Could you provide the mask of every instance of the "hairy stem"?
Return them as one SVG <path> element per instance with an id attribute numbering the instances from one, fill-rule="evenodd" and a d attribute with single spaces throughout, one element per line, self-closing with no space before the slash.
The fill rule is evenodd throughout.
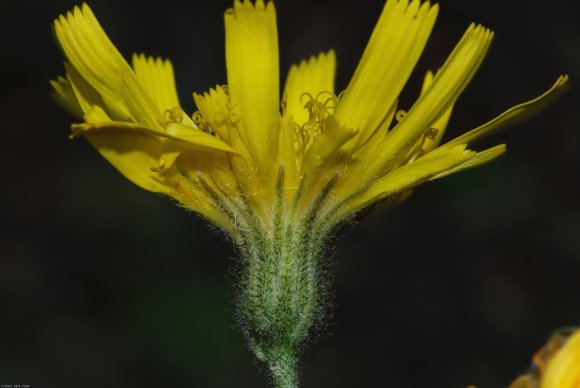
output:
<path id="1" fill-rule="evenodd" d="M 285 348 L 280 348 L 278 349 L 273 349 L 270 353 L 270 358 L 267 362 L 272 375 L 273 381 L 276 388 L 296 388 L 299 386 L 298 371 L 298 358 L 296 354 L 293 350 Z"/>
<path id="2" fill-rule="evenodd" d="M 240 276 L 237 288 L 236 303 L 238 320 L 254 354 L 268 366 L 276 387 L 294 388 L 298 386 L 298 361 L 300 352 L 307 344 L 312 335 L 322 323 L 328 306 L 327 299 L 328 274 L 322 263 L 324 248 L 324 238 L 319 235 L 318 228 L 302 225 L 298 227 L 282 223 L 267 235 L 246 240 L 241 260 Z"/>
<path id="3" fill-rule="evenodd" d="M 241 328 L 256 357 L 267 365 L 277 388 L 298 388 L 298 361 L 300 353 L 323 322 L 327 311 L 329 274 L 323 260 L 328 234 L 318 222 L 320 207 L 333 187 L 335 179 L 331 179 L 322 191 L 299 217 L 290 216 L 286 209 L 283 186 L 285 170 L 281 169 L 276 183 L 277 193 L 270 221 L 267 226 L 257 224 L 255 229 L 241 230 L 240 250 L 241 256 L 236 296 L 237 317 Z"/>

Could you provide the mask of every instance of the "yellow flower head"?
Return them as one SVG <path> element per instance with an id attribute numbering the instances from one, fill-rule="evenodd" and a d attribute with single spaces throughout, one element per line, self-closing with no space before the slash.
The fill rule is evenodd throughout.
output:
<path id="1" fill-rule="evenodd" d="M 337 94 L 334 87 L 336 59 L 332 50 L 292 66 L 280 94 L 277 24 L 273 2 L 234 0 L 234 7 L 225 11 L 227 83 L 193 96 L 198 110 L 192 113 L 183 111 L 176 91 L 173 68 L 168 60 L 137 54 L 129 65 L 107 36 L 86 3 L 54 21 L 55 35 L 65 56 L 66 76 L 51 82 L 56 100 L 83 121 L 72 126 L 72 137 L 83 136 L 124 176 L 146 190 L 165 194 L 214 223 L 232 236 L 240 251 L 235 311 L 241 328 L 254 354 L 268 365 L 278 387 L 296 387 L 298 382 L 297 359 L 307 340 L 322 324 L 329 306 L 328 267 L 323 259 L 329 234 L 335 227 L 360 211 L 378 205 L 393 205 L 408 197 L 416 185 L 491 161 L 506 152 L 503 144 L 478 152 L 469 149 L 476 141 L 514 123 L 543 107 L 564 90 L 568 76 L 560 76 L 550 90 L 537 98 L 511 108 L 494 119 L 450 141 L 442 141 L 454 105 L 484 60 L 494 34 L 484 26 L 471 24 L 439 71 L 426 73 L 420 96 L 407 112 L 398 108 L 398 99 L 425 46 L 437 17 L 438 6 L 416 0 L 388 0 L 355 72 L 346 89 Z M 544 381 L 546 388 L 578 388 L 578 374 L 565 374 L 571 364 L 579 362 L 578 334 L 548 365 Z"/>
<path id="2" fill-rule="evenodd" d="M 580 330 L 576 330 L 567 340 L 563 346 L 547 363 L 546 370 L 542 379 L 542 388 L 576 388 L 580 387 Z"/>
<path id="3" fill-rule="evenodd" d="M 533 362 L 530 373 L 520 376 L 508 388 L 580 388 L 580 330 L 576 329 L 564 329 L 555 332 L 550 338 L 545 346 L 540 349 L 533 357 Z"/>
<path id="4" fill-rule="evenodd" d="M 518 121 L 527 114 L 540 108 L 560 93 L 567 82 L 567 76 L 560 76 L 553 87 L 538 98 L 512 108 L 490 121 L 450 141 L 442 141 L 453 106 L 483 61 L 494 34 L 484 26 L 472 24 L 436 74 L 427 72 L 420 96 L 407 112 L 398 109 L 397 100 L 423 50 L 437 17 L 438 5 L 416 0 L 388 0 L 353 77 L 344 91 L 337 93 L 334 88 L 335 53 L 331 50 L 292 66 L 280 95 L 277 24 L 274 3 L 235 0 L 233 7 L 225 12 L 227 83 L 194 96 L 198 111 L 190 114 L 183 111 L 177 96 L 172 65 L 169 60 L 134 54 L 130 66 L 111 42 L 86 3 L 54 21 L 57 40 L 65 56 L 66 76 L 51 82 L 58 100 L 84 122 L 72 125 L 73 137 L 82 135 L 127 178 L 144 189 L 168 195 L 236 237 L 245 228 L 259 227 L 269 230 L 274 227 L 276 214 L 281 214 L 287 224 L 314 217 L 330 229 L 354 214 L 374 204 L 394 204 L 407 197 L 416 185 L 494 160 L 505 152 L 504 144 L 476 153 L 468 148 L 479 139 Z"/>

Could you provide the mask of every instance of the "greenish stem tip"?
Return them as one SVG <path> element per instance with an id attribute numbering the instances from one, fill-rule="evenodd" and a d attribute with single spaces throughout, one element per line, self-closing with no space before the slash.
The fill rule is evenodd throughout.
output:
<path id="1" fill-rule="evenodd" d="M 274 385 L 277 388 L 296 388 L 299 386 L 298 365 L 298 356 L 294 350 L 286 348 L 282 348 L 272 347 L 264 353 L 257 352 L 262 357 L 262 361 L 266 362 L 271 373 Z"/>

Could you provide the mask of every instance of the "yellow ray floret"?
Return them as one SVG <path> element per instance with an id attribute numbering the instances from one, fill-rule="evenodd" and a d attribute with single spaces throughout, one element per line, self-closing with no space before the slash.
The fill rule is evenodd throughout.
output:
<path id="1" fill-rule="evenodd" d="M 401 155 L 410 148 L 419 137 L 434 124 L 457 99 L 463 91 L 479 67 L 490 45 L 494 33 L 480 25 L 476 26 L 472 24 L 447 60 L 430 85 L 405 116 L 381 142 L 384 147 L 383 152 L 387 155 Z M 387 167 L 381 166 L 383 170 Z"/>
<path id="2" fill-rule="evenodd" d="M 308 111 L 304 106 L 308 99 L 305 99 L 309 94 L 311 99 L 323 91 L 334 95 L 334 83 L 336 64 L 336 56 L 333 49 L 326 53 L 321 53 L 317 56 L 311 57 L 308 61 L 304 60 L 297 65 L 292 65 L 286 79 L 283 100 L 283 113 L 292 118 L 295 123 L 301 125 L 308 121 Z"/>
<path id="3" fill-rule="evenodd" d="M 137 185 L 147 190 L 169 194 L 170 188 L 163 183 L 158 174 L 152 171 L 152 167 L 157 166 L 162 155 L 164 147 L 162 140 L 145 131 L 134 130 L 132 123 L 113 123 L 103 110 L 96 105 L 85 114 L 86 123 L 73 126 L 73 130 L 82 132 L 88 140 L 101 154 L 108 161 L 127 178 Z M 88 129 L 90 128 L 97 129 L 93 134 Z"/>
<path id="4" fill-rule="evenodd" d="M 82 8 L 77 7 L 71 12 L 55 21 L 54 25 L 57 39 L 69 61 L 83 78 L 101 95 L 106 104 L 115 106 L 123 116 L 135 122 L 155 128 L 160 126 L 160 117 L 151 101 L 137 80 L 133 71 L 106 35 L 88 6 L 84 3 Z"/>
<path id="5" fill-rule="evenodd" d="M 432 82 L 409 111 L 392 130 L 385 134 L 377 134 L 375 139 L 355 151 L 355 156 L 359 158 L 359 163 L 355 164 L 349 174 L 358 177 L 343 189 L 346 191 L 353 191 L 362 184 L 367 185 L 381 176 L 400 165 L 405 164 L 410 150 L 431 127 L 452 105 L 457 99 L 481 63 L 490 45 L 493 33 L 481 26 L 476 26 L 472 24 L 464 35 Z"/>
<path id="6" fill-rule="evenodd" d="M 362 187 L 350 197 L 343 198 L 330 207 L 329 213 L 334 221 L 331 223 L 338 222 L 349 214 L 355 213 L 369 206 L 390 196 L 400 195 L 406 191 L 432 178 L 469 160 L 474 157 L 476 152 L 466 149 L 466 145 L 460 145 L 455 147 L 442 150 L 436 150 L 415 161 L 404 166 L 393 170 L 384 176 L 378 179 L 368 187 Z"/>
<path id="7" fill-rule="evenodd" d="M 65 78 L 60 76 L 55 80 L 51 80 L 50 83 L 53 89 L 51 96 L 55 101 L 70 113 L 77 118 L 81 119 L 84 113 L 79 103 L 75 93 L 70 82 Z"/>
<path id="8" fill-rule="evenodd" d="M 435 130 L 434 137 L 426 136 L 423 143 L 422 147 L 425 152 L 429 152 L 440 144 L 452 114 L 454 104 L 452 103 L 448 109 L 429 127 Z M 422 86 L 421 95 L 425 93 L 430 87 L 434 79 L 434 75 L 432 71 L 428 71 L 424 77 L 424 81 Z"/>
<path id="9" fill-rule="evenodd" d="M 472 144 L 501 130 L 516 125 L 543 110 L 564 92 L 568 85 L 568 75 L 563 75 L 559 77 L 551 88 L 541 95 L 531 100 L 513 107 L 504 112 L 492 120 L 454 139 L 447 144 L 451 145 L 465 143 Z"/>
<path id="10" fill-rule="evenodd" d="M 567 341 L 563 347 L 549 360 L 545 370 L 541 385 L 542 388 L 575 388 L 580 387 L 580 330 L 577 330 Z"/>
<path id="11" fill-rule="evenodd" d="M 202 95 L 193 92 L 194 100 L 199 110 L 200 114 L 198 120 L 200 126 L 209 125 L 220 137 L 226 141 L 231 141 L 237 137 L 237 133 L 233 128 L 233 124 L 239 120 L 239 114 L 231 110 L 231 106 L 229 101 L 229 97 L 226 91 L 227 87 L 218 85 Z"/>
<path id="12" fill-rule="evenodd" d="M 422 4 L 419 0 L 414 0 L 410 4 L 406 1 L 389 0 L 386 4 L 354 75 L 344 93 L 341 103 L 336 110 L 337 120 L 344 126 L 362 131 L 359 137 L 359 144 L 367 140 L 379 127 L 381 123 L 392 109 L 403 87 L 410 75 L 425 45 L 433 27 L 438 11 L 438 5 L 431 7 L 428 1 Z"/>
<path id="13" fill-rule="evenodd" d="M 171 62 L 167 59 L 148 57 L 143 54 L 134 54 L 132 60 L 132 65 L 137 79 L 147 95 L 151 98 L 159 113 L 162 114 L 165 110 L 180 106 L 177 90 L 175 85 L 174 72 Z"/>
<path id="14" fill-rule="evenodd" d="M 232 107 L 239 110 L 241 118 L 235 125 L 246 148 L 250 151 L 255 162 L 263 170 L 270 164 L 275 156 L 279 126 L 279 106 L 280 102 L 279 85 L 278 41 L 275 9 L 272 2 L 265 4 L 263 0 L 257 0 L 254 5 L 248 0 L 234 0 L 234 7 L 225 12 L 226 52 L 227 78 Z"/>

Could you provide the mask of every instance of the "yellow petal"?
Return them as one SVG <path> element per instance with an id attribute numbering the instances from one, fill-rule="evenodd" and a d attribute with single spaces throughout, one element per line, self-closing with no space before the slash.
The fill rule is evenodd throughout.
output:
<path id="1" fill-rule="evenodd" d="M 312 174 L 312 171 L 324 165 L 332 155 L 357 134 L 357 131 L 349 129 L 341 125 L 331 116 L 326 123 L 325 131 L 320 135 L 316 137 L 312 145 L 307 149 L 302 162 L 301 174 L 308 174 L 313 176 L 317 176 L 317 174 Z"/>
<path id="2" fill-rule="evenodd" d="M 86 123 L 73 125 L 73 135 L 70 137 L 76 137 L 80 135 L 86 135 L 90 133 L 112 131 L 116 133 L 125 130 L 125 134 L 136 133 L 146 133 L 171 142 L 167 143 L 167 151 L 174 152 L 178 150 L 189 149 L 211 151 L 223 151 L 233 153 L 238 153 L 232 147 L 215 137 L 199 130 L 179 123 L 174 123 L 169 125 L 166 132 L 162 132 L 132 123 L 112 121 L 99 106 L 94 106 L 84 117 Z"/>
<path id="3" fill-rule="evenodd" d="M 472 168 L 477 167 L 490 162 L 496 159 L 504 154 L 506 150 L 506 144 L 501 144 L 477 153 L 472 157 L 466 161 L 460 164 L 455 167 L 438 174 L 429 180 L 434 180 L 468 169 Z"/>
<path id="4" fill-rule="evenodd" d="M 541 385 L 542 388 L 576 388 L 580 387 L 580 330 L 577 330 L 567 341 L 565 345 L 557 352 L 555 356 L 548 361 Z"/>
<path id="5" fill-rule="evenodd" d="M 475 154 L 473 151 L 466 149 L 466 145 L 460 145 L 455 147 L 442 150 L 437 149 L 411 163 L 405 165 L 392 171 L 388 174 L 372 183 L 369 187 L 360 191 L 360 195 L 355 196 L 353 200 L 346 204 L 343 209 L 339 211 L 337 219 L 361 210 L 370 205 L 389 196 L 404 192 L 424 182 L 445 171 L 453 168 L 471 158 Z"/>
<path id="6" fill-rule="evenodd" d="M 132 130 L 140 132 L 145 132 L 159 137 L 173 140 L 177 142 L 177 146 L 203 150 L 224 151 L 234 153 L 238 152 L 226 143 L 215 137 L 192 127 L 177 123 L 169 124 L 166 129 L 150 128 L 138 124 L 128 123 L 124 123 L 122 127 L 125 130 Z M 78 74 L 75 69 L 71 67 L 67 67 L 67 71 L 73 87 L 81 105 L 86 112 L 85 119 L 89 125 L 78 125 L 74 126 L 74 136 L 97 129 L 101 129 L 101 124 L 105 124 L 106 128 L 110 127 L 110 121 L 117 121 L 110 118 L 106 114 L 101 108 L 104 103 L 99 94 L 85 81 Z M 95 109 L 96 105 L 99 109 Z"/>
<path id="7" fill-rule="evenodd" d="M 310 200 L 320 194 L 324 187 L 332 177 L 338 174 L 346 158 L 346 153 L 342 148 L 348 146 L 348 143 L 353 141 L 358 132 L 340 125 L 331 115 L 326 121 L 324 132 L 316 137 L 313 142 L 307 149 L 301 162 L 300 170 L 293 181 L 290 177 L 286 180 L 296 188 L 301 185 L 303 194 L 298 207 L 304 206 L 308 208 Z"/>
<path id="8" fill-rule="evenodd" d="M 430 126 L 437 131 L 436 135 L 433 137 L 425 137 L 424 142 L 422 148 L 425 153 L 429 152 L 439 145 L 444 134 L 451 116 L 453 110 L 454 104 L 451 104 L 449 108 Z M 421 94 L 424 94 L 429 88 L 433 82 L 434 76 L 432 72 L 428 71 L 425 76 L 422 88 Z"/>
<path id="9" fill-rule="evenodd" d="M 84 137 L 97 149 L 99 153 L 117 169 L 121 174 L 134 183 L 144 189 L 150 191 L 168 194 L 169 188 L 160 181 L 160 175 L 152 170 L 159 164 L 159 159 L 163 149 L 163 145 L 160 140 L 148 134 L 144 133 L 126 135 L 122 133 L 104 132 L 88 134 Z"/>
<path id="10" fill-rule="evenodd" d="M 195 93 L 193 95 L 196 105 L 203 117 L 207 122 L 219 136 L 222 139 L 229 142 L 231 139 L 231 135 L 229 131 L 232 125 L 228 125 L 228 119 L 229 110 L 228 106 L 229 102 L 229 98 L 224 87 L 218 85 L 202 95 Z"/>
<path id="11" fill-rule="evenodd" d="M 160 175 L 151 170 L 157 167 L 164 150 L 164 144 L 159 138 L 145 131 L 137 131 L 131 123 L 106 121 L 108 118 L 102 109 L 96 106 L 93 110 L 89 111 L 85 117 L 89 123 L 77 124 L 73 125 L 73 131 L 82 133 L 104 158 L 108 161 L 125 177 L 142 188 L 154 192 L 167 193 L 171 190 L 160 180 Z M 95 120 L 102 123 L 97 125 L 90 123 Z"/>
<path id="12" fill-rule="evenodd" d="M 176 174 L 171 177 L 174 181 L 177 189 L 169 195 L 187 208 L 196 212 L 212 223 L 223 229 L 227 233 L 233 236 L 237 233 L 231 219 L 229 217 L 211 195 L 210 195 L 197 178 L 196 174 L 187 177 L 180 174 Z M 180 161 L 185 160 L 182 157 Z"/>
<path id="13" fill-rule="evenodd" d="M 111 106 L 120 111 L 124 118 L 156 129 L 161 126 L 160 116 L 152 101 L 150 100 L 137 80 L 133 71 L 109 39 L 88 6 L 84 3 L 81 8 L 77 7 L 65 17 L 61 15 L 54 23 L 56 37 L 67 58 L 83 79 L 97 91 L 105 101 L 107 106 Z"/>
<path id="14" fill-rule="evenodd" d="M 211 153 L 189 152 L 183 152 L 175 163 L 180 173 L 194 180 L 202 174 L 209 185 L 213 186 L 215 191 L 220 193 L 232 203 L 235 203 L 240 194 L 240 188 L 234 174 L 232 174 L 232 168 L 231 155 L 224 153 Z"/>
<path id="15" fill-rule="evenodd" d="M 454 139 L 445 145 L 453 145 L 465 143 L 472 144 L 486 137 L 506 128 L 516 125 L 534 115 L 540 112 L 544 109 L 563 93 L 568 85 L 568 75 L 562 75 L 557 80 L 553 86 L 547 91 L 541 95 L 531 100 L 513 107 L 507 110 L 492 120 Z"/>
<path id="16" fill-rule="evenodd" d="M 292 65 L 287 77 L 283 99 L 283 119 L 280 127 L 279 146 L 279 160 L 284 165 L 286 185 L 295 188 L 299 185 L 299 174 L 301 161 L 303 157 L 304 145 L 300 142 L 299 128 L 308 121 L 309 113 L 305 106 L 306 102 L 304 98 L 324 102 L 326 98 L 333 97 L 334 91 L 334 83 L 336 64 L 335 52 L 331 50 L 326 53 L 321 53 L 317 56 L 313 56 L 308 60 L 303 60 L 297 65 Z M 306 164 L 310 164 L 320 157 L 327 158 L 319 153 L 323 150 L 312 149 L 306 160 Z M 302 165 L 302 170 L 311 170 L 310 166 Z M 320 149 L 324 148 L 323 141 L 315 147 Z"/>
<path id="17" fill-rule="evenodd" d="M 179 123 L 173 123 L 168 126 L 166 130 L 166 134 L 157 134 L 174 140 L 175 140 L 193 148 L 198 149 L 213 150 L 224 151 L 232 153 L 237 153 L 237 151 L 229 145 L 215 137 L 199 130 Z"/>
<path id="18" fill-rule="evenodd" d="M 472 24 L 468 29 L 443 66 L 438 72 L 430 85 L 400 122 L 384 137 L 375 139 L 371 144 L 355 154 L 359 161 L 358 165 L 348 173 L 356 178 L 356 183 L 360 185 L 373 180 L 405 162 L 408 155 L 419 139 L 452 106 L 473 76 L 480 65 L 490 45 L 493 33 L 482 26 L 476 26 Z"/>
<path id="19" fill-rule="evenodd" d="M 456 100 L 463 91 L 479 67 L 490 45 L 493 35 L 491 31 L 480 25 L 476 27 L 472 24 L 434 79 L 429 88 L 424 92 L 405 116 L 387 136 L 384 141 L 385 145 L 383 152 L 391 157 L 407 150 L 417 141 L 418 137 L 432 126 Z"/>
<path id="20" fill-rule="evenodd" d="M 169 126 L 166 133 L 154 130 L 131 123 L 112 121 L 101 107 L 95 106 L 84 115 L 85 123 L 72 125 L 73 137 L 84 135 L 95 147 L 99 152 L 125 176 L 138 185 L 150 191 L 162 192 L 166 191 L 160 183 L 159 175 L 150 172 L 163 172 L 171 167 L 182 152 L 189 153 L 202 151 L 223 152 L 237 152 L 227 144 L 213 136 L 182 124 L 174 123 Z"/>
<path id="21" fill-rule="evenodd" d="M 255 160 L 263 171 L 269 171 L 277 149 L 277 138 L 280 119 L 279 106 L 279 75 L 278 40 L 275 8 L 271 1 L 266 6 L 263 0 L 257 0 L 255 6 L 248 0 L 235 0 L 233 8 L 226 11 L 225 16 L 227 77 L 232 106 L 239 110 L 241 117 L 238 126 L 241 138 Z"/>
<path id="22" fill-rule="evenodd" d="M 159 113 L 165 112 L 165 110 L 180 106 L 177 92 L 175 82 L 173 67 L 170 61 L 159 58 L 148 57 L 143 54 L 138 55 L 134 54 L 132 59 L 132 63 L 135 74 L 140 84 L 157 108 Z"/>
<path id="23" fill-rule="evenodd" d="M 422 95 L 426 92 L 433 82 L 434 76 L 433 72 L 430 70 L 428 70 L 425 75 L 424 78 L 421 90 L 421 95 Z"/>
<path id="24" fill-rule="evenodd" d="M 84 118 L 86 124 L 90 124 L 93 129 L 96 125 L 103 124 L 109 125 L 108 124 L 113 121 L 100 106 L 94 105 L 85 113 Z M 132 128 L 139 128 L 135 125 L 130 123 L 126 123 L 122 126 L 119 127 L 125 129 Z"/>
<path id="25" fill-rule="evenodd" d="M 307 93 L 314 97 L 321 92 L 327 92 L 334 93 L 334 83 L 336 63 L 335 51 L 331 50 L 326 53 L 321 53 L 317 56 L 312 56 L 308 61 L 302 60 L 299 65 L 292 65 L 289 71 L 286 81 L 283 100 L 285 103 L 285 113 L 297 123 L 301 125 L 308 120 L 308 111 L 304 107 L 304 103 L 302 99 L 302 94 Z"/>
<path id="26" fill-rule="evenodd" d="M 87 113 L 93 110 L 93 106 L 106 107 L 106 103 L 101 96 L 78 72 L 68 61 L 64 63 L 67 75 L 67 78 L 73 90 L 79 104 L 83 112 Z M 123 117 L 120 111 L 113 109 L 108 109 L 107 116 L 113 117 L 115 119 L 119 120 Z"/>
<path id="27" fill-rule="evenodd" d="M 243 143 L 240 132 L 236 126 L 240 121 L 240 115 L 239 110 L 235 109 L 231 106 L 227 87 L 218 85 L 202 95 L 194 93 L 194 99 L 199 110 L 202 116 L 200 120 L 206 120 L 215 132 L 230 145 L 239 155 L 232 153 L 228 154 L 229 158 L 229 162 L 238 176 L 243 177 L 238 183 L 244 192 L 249 193 L 259 192 L 258 188 L 263 182 L 263 177 L 258 178 L 256 169 L 246 145 Z"/>
<path id="28" fill-rule="evenodd" d="M 428 132 L 421 136 L 414 146 L 404 159 L 408 162 L 410 162 L 423 155 L 429 152 L 438 146 L 443 136 L 451 115 L 453 108 L 453 103 L 430 127 Z M 425 75 L 420 96 L 422 96 L 429 89 L 433 81 L 434 77 L 433 72 L 429 71 Z M 404 118 L 405 114 L 402 115 Z"/>
<path id="29" fill-rule="evenodd" d="M 54 100 L 66 110 L 73 115 L 78 118 L 82 118 L 84 112 L 81 107 L 76 96 L 73 88 L 70 82 L 65 78 L 60 76 L 55 80 L 50 80 L 50 84 L 53 89 L 51 95 Z"/>
<path id="30" fill-rule="evenodd" d="M 299 175 L 301 161 L 303 153 L 297 140 L 297 131 L 300 130 L 292 117 L 284 116 L 281 120 L 279 142 L 279 150 L 278 152 L 280 163 L 284 168 L 285 189 L 287 194 L 290 196 L 296 191 L 299 185 L 300 173 Z"/>
<path id="31" fill-rule="evenodd" d="M 437 4 L 430 8 L 429 1 L 421 5 L 420 0 L 414 0 L 410 3 L 406 0 L 389 0 L 386 4 L 361 60 L 336 110 L 336 118 L 347 127 L 361 130 L 358 140 L 359 144 L 364 143 L 381 125 L 388 113 L 392 110 L 401 91 L 408 79 L 426 43 L 436 19 L 438 8 Z"/>

